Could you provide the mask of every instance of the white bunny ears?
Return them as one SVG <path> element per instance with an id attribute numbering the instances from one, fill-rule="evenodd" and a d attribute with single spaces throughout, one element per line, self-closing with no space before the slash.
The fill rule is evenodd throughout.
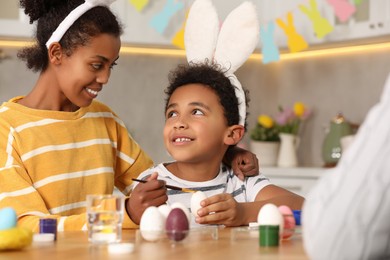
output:
<path id="1" fill-rule="evenodd" d="M 108 6 L 116 0 L 85 0 L 85 2 L 77 7 L 69 13 L 67 17 L 62 21 L 46 43 L 46 47 L 49 48 L 50 44 L 54 42 L 59 42 L 63 36 L 73 23 L 79 18 L 86 12 L 94 7 L 99 6 Z"/>
<path id="2" fill-rule="evenodd" d="M 207 60 L 220 64 L 226 70 L 225 74 L 236 88 L 235 92 L 239 103 L 240 125 L 245 125 L 246 107 L 245 94 L 240 83 L 234 73 L 249 57 L 254 50 L 259 40 L 259 23 L 257 17 L 256 9 L 253 3 L 249 2 L 244 2 L 230 13 L 225 20 L 220 30 L 218 15 L 215 8 L 210 0 L 195 0 L 189 12 L 186 24 L 184 40 L 188 62 L 203 62 Z"/>

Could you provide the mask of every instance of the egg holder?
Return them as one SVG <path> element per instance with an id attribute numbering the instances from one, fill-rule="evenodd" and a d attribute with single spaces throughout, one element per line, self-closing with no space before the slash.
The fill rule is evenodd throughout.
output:
<path id="1" fill-rule="evenodd" d="M 26 228 L 17 226 L 17 215 L 15 210 L 11 207 L 8 207 L 0 209 L 0 251 L 15 250 L 19 250 L 31 245 L 32 241 L 33 234 L 31 230 Z"/>
<path id="2" fill-rule="evenodd" d="M 143 243 L 151 243 L 169 242 L 173 244 L 188 243 L 192 241 L 219 240 L 218 226 L 206 226 L 204 227 L 200 227 L 192 228 L 186 231 L 146 231 L 136 230 L 135 240 L 136 244 Z M 147 237 L 152 237 L 155 239 L 149 240 L 144 238 Z"/>
<path id="3" fill-rule="evenodd" d="M 231 243 L 234 243 L 239 242 L 245 240 L 252 240 L 257 241 L 259 238 L 260 233 L 259 228 L 259 226 L 254 226 L 252 227 L 242 227 L 232 228 L 230 232 L 230 239 Z M 280 241 L 285 241 L 290 239 L 296 234 L 298 233 L 293 230 L 291 231 L 295 234 L 290 237 L 285 239 L 280 236 Z"/>
<path id="4" fill-rule="evenodd" d="M 231 243 L 239 242 L 243 240 L 247 240 L 258 239 L 259 235 L 259 227 L 257 226 L 250 226 L 248 227 L 240 227 L 232 228 L 230 232 L 230 239 Z"/>

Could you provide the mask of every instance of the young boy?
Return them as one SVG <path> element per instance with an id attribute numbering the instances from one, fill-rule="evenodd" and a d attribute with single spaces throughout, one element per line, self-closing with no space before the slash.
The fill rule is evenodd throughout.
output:
<path id="1" fill-rule="evenodd" d="M 142 173 L 139 178 L 150 180 L 157 178 L 171 185 L 202 191 L 209 197 L 201 202 L 202 208 L 197 212 L 199 216 L 194 221 L 200 224 L 222 224 L 228 226 L 240 226 L 256 221 L 259 209 L 266 203 L 273 203 L 277 205 L 286 205 L 294 209 L 301 209 L 304 199 L 297 195 L 286 190 L 271 184 L 267 178 L 262 175 L 247 178 L 242 181 L 233 174 L 232 170 L 222 163 L 224 154 L 241 140 L 245 131 L 245 127 L 239 124 L 238 100 L 235 93 L 235 88 L 219 66 L 208 62 L 180 66 L 170 74 L 170 84 L 166 91 L 167 97 L 165 112 L 166 121 L 164 129 L 164 140 L 166 148 L 175 161 L 168 163 L 163 163 Z M 132 220 L 138 223 L 143 211 L 139 210 L 149 203 L 160 194 L 165 193 L 165 188 L 156 189 L 145 185 L 149 183 L 139 183 L 134 189 L 140 197 L 144 198 L 143 207 L 131 202 L 134 198 L 130 197 L 130 205 L 134 204 L 130 213 Z M 168 189 L 168 205 L 179 201 L 189 208 L 192 194 Z"/>

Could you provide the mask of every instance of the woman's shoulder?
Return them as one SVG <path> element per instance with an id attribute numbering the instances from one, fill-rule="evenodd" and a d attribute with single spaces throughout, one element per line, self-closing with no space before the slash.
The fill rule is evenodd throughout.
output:
<path id="1" fill-rule="evenodd" d="M 2 124 L 7 122 L 11 124 L 16 123 L 18 124 L 23 122 L 27 120 L 26 117 L 25 113 L 31 110 L 23 106 L 18 104 L 17 101 L 18 100 L 22 98 L 22 96 L 18 96 L 18 97 L 11 98 L 11 99 L 2 103 L 0 107 L 0 114 L 1 122 Z"/>

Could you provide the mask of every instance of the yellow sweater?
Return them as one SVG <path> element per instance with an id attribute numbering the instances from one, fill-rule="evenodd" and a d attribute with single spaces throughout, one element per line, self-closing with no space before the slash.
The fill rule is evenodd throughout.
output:
<path id="1" fill-rule="evenodd" d="M 0 107 L 0 209 L 6 207 L 12 207 L 16 210 L 18 217 L 18 224 L 37 231 L 40 217 L 46 217 L 57 218 L 58 231 L 67 230 L 78 230 L 86 228 L 85 202 L 86 194 L 112 194 L 114 186 L 128 196 L 131 178 L 136 177 L 142 172 L 152 166 L 151 160 L 129 134 L 123 122 L 114 114 L 112 110 L 100 102 L 94 101 L 89 107 L 81 108 L 75 112 L 66 112 L 30 109 L 15 102 L 22 97 L 17 97 L 3 103 Z M 136 226 L 125 213 L 124 228 L 131 228 Z"/>

